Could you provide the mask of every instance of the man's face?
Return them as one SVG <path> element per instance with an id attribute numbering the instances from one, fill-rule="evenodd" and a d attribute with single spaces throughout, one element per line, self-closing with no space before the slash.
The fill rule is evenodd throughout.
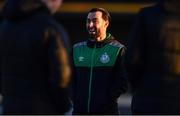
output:
<path id="1" fill-rule="evenodd" d="M 106 29 L 108 26 L 109 22 L 104 20 L 102 17 L 102 12 L 98 11 L 96 12 L 90 12 L 87 17 L 86 27 L 88 32 L 90 36 L 91 37 L 95 39 L 101 36 L 102 36 L 102 34 L 106 33 Z"/>
<path id="2" fill-rule="evenodd" d="M 53 13 L 55 13 L 57 11 L 61 4 L 63 0 L 42 0 L 47 6 L 49 10 Z"/>

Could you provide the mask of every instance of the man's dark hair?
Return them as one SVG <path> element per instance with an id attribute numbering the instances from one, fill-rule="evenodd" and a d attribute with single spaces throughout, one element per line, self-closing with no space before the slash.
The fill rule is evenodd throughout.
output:
<path id="1" fill-rule="evenodd" d="M 102 17 L 106 22 L 108 19 L 109 23 L 111 21 L 111 17 L 108 11 L 103 8 L 93 8 L 88 12 L 90 13 L 100 11 L 98 12 L 102 12 Z"/>

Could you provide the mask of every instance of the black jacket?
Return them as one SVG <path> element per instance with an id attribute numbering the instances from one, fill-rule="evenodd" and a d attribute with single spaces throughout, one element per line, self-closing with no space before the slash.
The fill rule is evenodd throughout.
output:
<path id="1" fill-rule="evenodd" d="M 65 33 L 63 29 L 50 15 L 48 10 L 42 3 L 37 0 L 7 0 L 3 12 L 3 21 L 0 32 L 0 57 L 1 77 L 1 83 L 3 99 L 3 110 L 4 114 L 62 114 L 69 110 L 69 102 L 66 88 L 62 88 L 63 79 L 69 77 L 64 77 L 63 73 L 64 69 L 71 67 L 68 63 L 68 58 L 63 58 L 63 54 L 65 57 L 69 57 L 67 53 Z"/>
<path id="2" fill-rule="evenodd" d="M 74 114 L 118 114 L 117 99 L 120 95 L 126 91 L 127 87 L 127 82 L 125 76 L 125 72 L 122 61 L 124 54 L 124 50 L 125 50 L 124 46 L 117 41 L 109 34 L 106 39 L 102 42 L 97 42 L 89 40 L 75 44 L 73 48 L 74 73 L 73 78 L 73 90 Z"/>
<path id="3" fill-rule="evenodd" d="M 180 95 L 179 91 L 180 87 L 180 69 L 179 71 L 180 64 L 180 60 L 179 56 L 180 50 L 179 44 L 180 46 L 180 30 L 179 32 L 180 26 L 180 18 L 178 14 L 167 11 L 161 2 L 160 4 L 142 9 L 137 16 L 135 24 L 129 40 L 126 58 L 126 61 L 129 80 L 131 84 L 133 94 L 132 107 L 132 113 L 137 114 L 180 114 Z"/>

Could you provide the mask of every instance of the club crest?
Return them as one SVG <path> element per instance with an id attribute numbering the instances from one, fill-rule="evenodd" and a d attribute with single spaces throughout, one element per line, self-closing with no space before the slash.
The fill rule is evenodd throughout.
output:
<path id="1" fill-rule="evenodd" d="M 106 52 L 103 54 L 102 55 L 100 58 L 100 61 L 103 63 L 108 63 L 110 59 L 107 53 Z"/>

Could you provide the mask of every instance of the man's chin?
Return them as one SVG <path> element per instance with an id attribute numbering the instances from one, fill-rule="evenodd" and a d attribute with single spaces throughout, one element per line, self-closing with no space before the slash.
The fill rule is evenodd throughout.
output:
<path id="1" fill-rule="evenodd" d="M 89 39 L 91 40 L 95 40 L 96 37 L 93 35 L 89 34 Z"/>
<path id="2" fill-rule="evenodd" d="M 91 34 L 89 33 L 90 38 L 96 38 L 96 35 L 95 34 Z"/>

